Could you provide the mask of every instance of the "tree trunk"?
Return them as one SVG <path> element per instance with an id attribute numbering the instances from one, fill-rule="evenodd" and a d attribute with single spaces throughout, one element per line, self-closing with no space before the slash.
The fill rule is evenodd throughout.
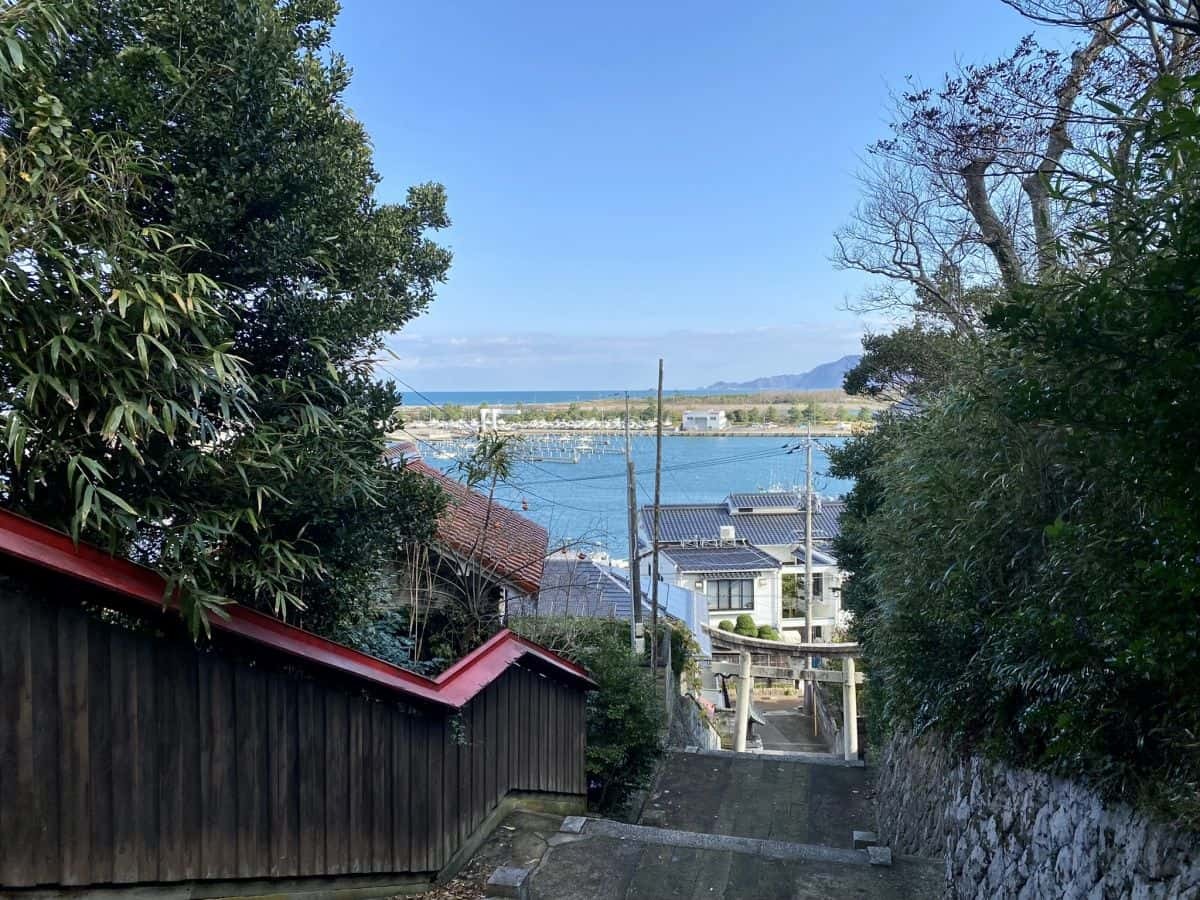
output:
<path id="1" fill-rule="evenodd" d="M 1071 146 L 1068 124 L 1088 71 L 1113 38 L 1108 29 L 1096 32 L 1088 45 L 1077 50 L 1072 54 L 1070 71 L 1055 93 L 1055 113 L 1047 134 L 1046 146 L 1037 168 L 1022 180 L 1022 188 L 1030 202 L 1039 280 L 1044 280 L 1054 272 L 1059 262 L 1058 244 L 1050 204 L 1050 182 L 1060 163 L 1063 155 Z"/>
<path id="2" fill-rule="evenodd" d="M 996 259 L 1005 288 L 1011 293 L 1024 279 L 1023 268 L 1010 234 L 996 213 L 991 203 L 985 180 L 987 171 L 994 161 L 990 158 L 981 158 L 972 161 L 960 170 L 965 182 L 968 208 L 981 233 L 982 240 Z"/>

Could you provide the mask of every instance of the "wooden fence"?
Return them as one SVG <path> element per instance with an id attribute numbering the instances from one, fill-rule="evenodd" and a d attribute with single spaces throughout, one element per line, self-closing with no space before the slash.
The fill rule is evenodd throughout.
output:
<path id="1" fill-rule="evenodd" d="M 98 595 L 91 587 L 6 560 L 0 562 L 0 888 L 171 883 L 191 880 L 282 879 L 383 873 L 429 875 L 439 872 L 510 791 L 577 795 L 587 792 L 584 769 L 585 695 L 580 686 L 528 665 L 509 665 L 457 712 L 329 677 L 240 645 L 199 651 L 188 640 L 112 624 L 78 605 Z"/>

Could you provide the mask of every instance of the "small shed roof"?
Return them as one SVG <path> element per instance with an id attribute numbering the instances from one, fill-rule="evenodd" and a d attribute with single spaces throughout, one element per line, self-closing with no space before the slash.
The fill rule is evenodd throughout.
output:
<path id="1" fill-rule="evenodd" d="M 584 669 L 505 629 L 435 678 L 427 678 L 316 635 L 236 603 L 224 608 L 225 617 L 214 616 L 210 623 L 214 632 L 226 634 L 295 658 L 419 700 L 453 708 L 461 708 L 516 661 L 529 661 L 587 689 L 595 686 Z M 0 509 L 0 553 L 118 594 L 141 612 L 164 611 L 165 581 L 158 573 L 84 543 L 74 544 L 70 537 L 30 520 Z"/>
<path id="2" fill-rule="evenodd" d="M 814 548 L 812 555 L 813 566 L 819 566 L 836 567 L 838 564 L 836 559 L 831 553 L 819 550 Z M 805 561 L 805 549 L 802 547 L 794 551 L 793 556 L 798 564 L 803 565 Z"/>

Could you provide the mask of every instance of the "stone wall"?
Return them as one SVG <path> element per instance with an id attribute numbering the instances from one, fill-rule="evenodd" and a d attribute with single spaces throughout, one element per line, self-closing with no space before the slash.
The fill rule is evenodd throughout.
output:
<path id="1" fill-rule="evenodd" d="M 844 754 L 845 745 L 842 730 L 842 717 L 840 703 L 835 707 L 830 702 L 829 689 L 841 692 L 841 686 L 832 686 L 817 682 L 806 683 L 806 688 L 815 686 L 812 699 L 816 704 L 819 732 L 830 748 L 830 752 L 839 756 Z"/>
<path id="2" fill-rule="evenodd" d="M 678 699 L 671 722 L 669 737 L 669 745 L 676 747 L 697 747 L 701 749 L 714 750 L 721 750 L 721 736 L 710 721 L 697 700 L 690 695 L 684 695 Z"/>
<path id="3" fill-rule="evenodd" d="M 970 758 L 957 758 L 929 739 L 916 740 L 900 736 L 885 746 L 880 762 L 877 796 L 879 838 L 898 853 L 945 857 L 952 898 L 1030 898 L 1088 898 L 1200 898 L 1200 835 L 1153 822 L 1127 805 L 1103 803 L 1095 793 L 1077 783 Z"/>

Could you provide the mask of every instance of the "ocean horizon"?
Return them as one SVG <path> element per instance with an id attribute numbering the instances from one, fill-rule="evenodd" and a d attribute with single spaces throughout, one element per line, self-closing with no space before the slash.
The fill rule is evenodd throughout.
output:
<path id="1" fill-rule="evenodd" d="M 426 391 L 417 392 L 404 389 L 401 385 L 404 407 L 416 407 L 441 406 L 450 404 L 465 406 L 563 403 L 622 398 L 627 391 L 622 390 L 500 390 Z M 703 389 L 664 389 L 664 396 L 701 396 L 721 393 Z M 630 398 L 645 398 L 655 396 L 655 390 L 650 388 L 641 390 L 628 390 Z"/>

